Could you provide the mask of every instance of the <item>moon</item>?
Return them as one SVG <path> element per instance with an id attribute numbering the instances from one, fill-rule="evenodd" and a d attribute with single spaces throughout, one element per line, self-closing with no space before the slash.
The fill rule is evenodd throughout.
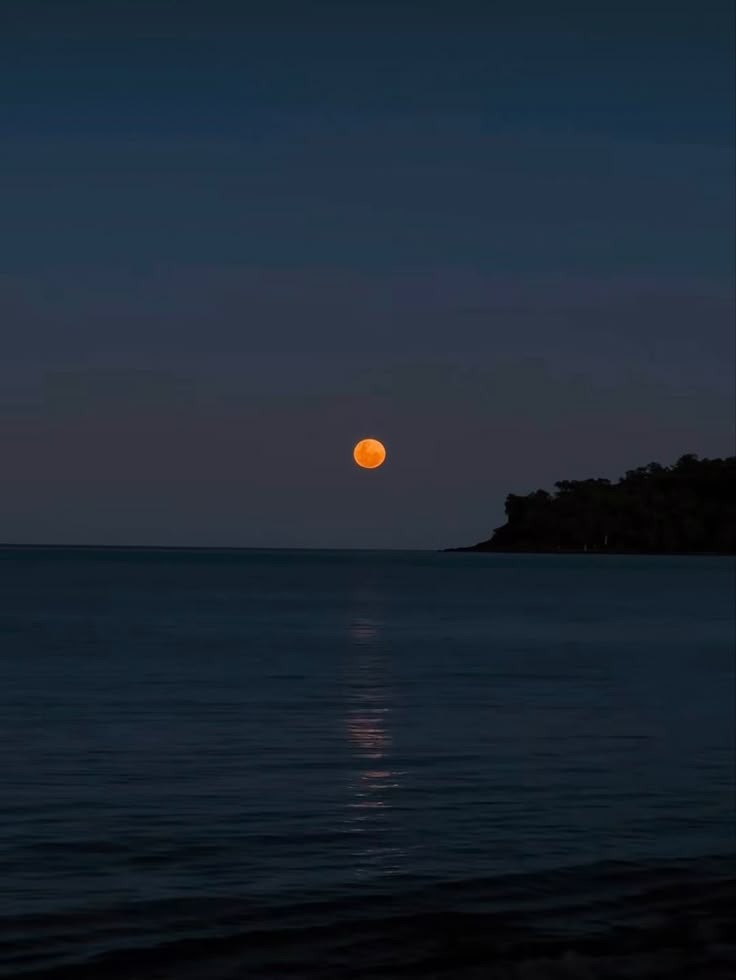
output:
<path id="1" fill-rule="evenodd" d="M 384 462 L 386 458 L 386 452 L 385 448 L 381 442 L 373 438 L 366 438 L 358 442 L 355 446 L 353 452 L 353 457 L 355 462 L 360 468 L 373 469 L 380 467 Z"/>

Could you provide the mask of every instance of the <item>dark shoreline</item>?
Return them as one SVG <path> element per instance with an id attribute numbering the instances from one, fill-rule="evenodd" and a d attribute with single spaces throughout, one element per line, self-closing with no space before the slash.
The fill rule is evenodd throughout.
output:
<path id="1" fill-rule="evenodd" d="M 491 554 L 526 555 L 552 555 L 593 556 L 668 557 L 736 557 L 736 551 L 666 551 L 615 550 L 611 549 L 602 550 L 586 549 L 530 549 L 487 547 L 480 545 L 474 545 L 442 549 L 443 553 L 468 553 Z"/>
<path id="2" fill-rule="evenodd" d="M 556 481 L 553 491 L 541 489 L 521 495 L 510 492 L 505 501 L 505 523 L 495 528 L 489 538 L 458 550 L 477 551 L 587 554 L 592 553 L 630 554 L 703 555 L 736 554 L 736 457 L 705 459 L 690 454 L 681 456 L 672 467 L 654 463 L 627 472 L 615 482 L 602 478 L 594 478 Z"/>

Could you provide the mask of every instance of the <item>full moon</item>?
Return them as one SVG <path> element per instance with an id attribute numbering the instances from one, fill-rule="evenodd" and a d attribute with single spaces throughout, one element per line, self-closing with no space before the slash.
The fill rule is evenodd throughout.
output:
<path id="1" fill-rule="evenodd" d="M 386 452 L 385 448 L 381 442 L 372 438 L 367 438 L 358 442 L 355 446 L 353 452 L 353 457 L 356 464 L 362 468 L 373 469 L 380 467 L 384 463 L 386 456 Z"/>

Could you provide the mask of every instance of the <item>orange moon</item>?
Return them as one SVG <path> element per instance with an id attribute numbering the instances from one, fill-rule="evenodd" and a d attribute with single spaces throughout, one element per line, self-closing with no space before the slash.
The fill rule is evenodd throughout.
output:
<path id="1" fill-rule="evenodd" d="M 374 469 L 380 467 L 384 462 L 386 458 L 386 452 L 385 448 L 381 442 L 372 438 L 368 438 L 360 441 L 355 445 L 353 452 L 353 457 L 356 464 L 361 468 Z"/>

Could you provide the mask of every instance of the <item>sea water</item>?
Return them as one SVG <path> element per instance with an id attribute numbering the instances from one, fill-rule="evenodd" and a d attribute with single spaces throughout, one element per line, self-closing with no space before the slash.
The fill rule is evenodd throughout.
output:
<path id="1" fill-rule="evenodd" d="M 652 950 L 664 946 L 656 924 L 682 907 L 718 923 L 721 897 L 734 871 L 734 565 L 728 558 L 537 556 L 418 553 L 71 549 L 0 550 L 0 975 L 10 977 L 185 977 L 461 975 L 459 970 L 527 962 L 539 937 L 579 956 L 611 928 L 650 929 Z"/>

